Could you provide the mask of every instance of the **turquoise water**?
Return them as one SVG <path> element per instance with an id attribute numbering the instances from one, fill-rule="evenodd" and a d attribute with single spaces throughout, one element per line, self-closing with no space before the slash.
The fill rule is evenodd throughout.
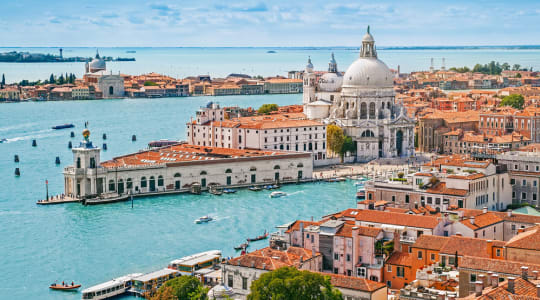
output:
<path id="1" fill-rule="evenodd" d="M 358 49 L 350 48 L 162 48 L 114 48 L 99 48 L 100 55 L 116 57 L 136 57 L 136 62 L 108 62 L 108 69 L 126 74 L 137 74 L 156 72 L 179 78 L 201 74 L 209 74 L 214 77 L 223 77 L 231 73 L 242 73 L 267 76 L 286 75 L 287 71 L 304 69 L 308 55 L 311 57 L 316 70 L 327 70 L 331 52 L 335 53 L 339 70 L 345 70 L 358 56 Z M 435 68 L 441 67 L 442 58 L 446 58 L 446 66 L 467 66 L 472 67 L 477 63 L 485 64 L 493 60 L 512 64 L 519 64 L 523 67 L 532 67 L 536 70 L 540 70 L 540 49 L 521 49 L 484 48 L 480 49 L 378 49 L 379 57 L 391 68 L 397 69 L 398 64 L 403 72 L 429 70 L 430 58 L 435 58 Z M 5 73 L 7 82 L 18 82 L 23 79 L 36 80 L 48 79 L 50 74 L 75 73 L 80 79 L 84 71 L 84 63 L 0 63 L 0 74 Z M 95 55 L 96 48 L 64 48 L 64 57 L 81 56 L 89 57 Z M 58 48 L 0 48 L 0 52 L 11 51 L 26 51 L 34 53 L 58 53 Z M 125 53 L 129 50 L 135 50 L 137 53 Z M 273 54 L 266 53 L 269 50 L 276 50 Z"/>
<path id="2" fill-rule="evenodd" d="M 89 121 L 93 143 L 102 146 L 102 133 L 107 133 L 108 150 L 103 153 L 102 160 L 144 148 L 148 141 L 163 138 L 185 139 L 185 124 L 196 109 L 211 100 L 217 100 L 223 105 L 259 106 L 264 103 L 288 104 L 301 102 L 301 95 L 278 95 L 272 96 L 201 97 L 123 100 L 113 100 L 0 104 L 0 138 L 7 138 L 9 142 L 0 144 L 0 177 L 3 183 L 0 193 L 0 266 L 0 299 L 80 299 L 80 294 L 49 291 L 48 284 L 56 280 L 76 281 L 87 287 L 128 273 L 152 271 L 166 266 L 172 260 L 193 253 L 220 248 L 227 257 L 234 254 L 233 246 L 242 243 L 245 238 L 260 235 L 264 230 L 273 231 L 275 226 L 297 219 L 318 218 L 326 214 L 354 206 L 355 189 L 350 182 L 289 185 L 282 188 L 290 196 L 271 199 L 268 191 L 256 192 L 241 190 L 235 194 L 216 196 L 208 195 L 177 195 L 135 199 L 133 210 L 129 202 L 87 207 L 77 204 L 49 206 L 36 206 L 35 201 L 45 196 L 45 179 L 49 180 L 49 194 L 61 193 L 63 189 L 62 168 L 72 162 L 71 152 L 67 147 L 68 141 L 79 142 L 84 121 Z M 71 129 L 55 131 L 48 128 L 65 122 L 75 123 L 76 138 L 69 138 Z M 207 224 L 197 225 L 192 221 L 208 213 L 217 220 Z M 267 246 L 268 240 L 252 244 L 251 250 Z M 20 167 L 22 175 L 18 178 L 13 175 L 14 167 Z M 56 156 L 60 156 L 62 164 L 57 167 L 54 162 Z M 14 154 L 20 155 L 20 163 L 13 163 Z M 131 134 L 137 134 L 137 142 L 131 142 Z M 31 141 L 35 137 L 38 147 L 31 147 Z"/>

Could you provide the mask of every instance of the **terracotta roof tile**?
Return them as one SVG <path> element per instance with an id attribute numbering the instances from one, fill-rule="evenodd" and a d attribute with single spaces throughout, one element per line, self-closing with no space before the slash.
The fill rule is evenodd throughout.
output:
<path id="1" fill-rule="evenodd" d="M 383 283 L 372 281 L 364 278 L 354 277 L 336 274 L 328 273 L 321 273 L 322 275 L 329 276 L 331 280 L 331 283 L 334 287 L 369 292 L 373 292 L 385 287 L 387 286 Z"/>
<path id="2" fill-rule="evenodd" d="M 388 264 L 395 265 L 408 266 L 412 266 L 412 258 L 409 254 L 409 253 L 395 251 L 392 254 L 387 260 L 386 263 Z"/>
<path id="3" fill-rule="evenodd" d="M 497 273 L 521 276 L 522 272 L 520 267 L 525 266 L 529 268 L 528 272 L 531 277 L 534 271 L 540 271 L 540 264 L 533 264 L 514 261 L 486 258 L 475 257 L 467 256 L 463 256 L 460 261 L 459 268 L 475 270 L 479 270 L 487 272 L 489 271 Z"/>
<path id="4" fill-rule="evenodd" d="M 436 236 L 432 235 L 421 235 L 411 247 L 416 248 L 434 250 L 440 251 L 444 245 L 448 242 L 449 238 L 449 237 Z"/>
<path id="5" fill-rule="evenodd" d="M 510 239 L 506 245 L 506 247 L 510 248 L 514 248 L 534 250 L 540 251 L 540 225 L 535 227 L 529 228 L 524 232 L 517 235 Z"/>

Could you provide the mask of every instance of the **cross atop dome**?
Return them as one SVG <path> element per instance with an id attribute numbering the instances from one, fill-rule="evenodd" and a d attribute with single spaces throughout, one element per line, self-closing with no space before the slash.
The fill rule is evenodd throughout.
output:
<path id="1" fill-rule="evenodd" d="M 375 47 L 375 42 L 373 37 L 370 33 L 370 26 L 368 25 L 366 34 L 364 36 L 362 40 L 362 47 L 360 53 L 360 57 L 367 58 L 371 57 L 373 58 L 377 58 L 377 55 Z"/>

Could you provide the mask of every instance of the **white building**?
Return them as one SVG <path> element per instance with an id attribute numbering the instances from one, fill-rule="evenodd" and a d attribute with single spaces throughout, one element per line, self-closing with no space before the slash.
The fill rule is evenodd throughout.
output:
<path id="1" fill-rule="evenodd" d="M 367 161 L 377 158 L 407 157 L 414 154 L 414 121 L 408 117 L 406 111 L 402 105 L 395 103 L 395 93 L 393 87 L 393 75 L 387 66 L 377 58 L 374 39 L 368 31 L 363 38 L 360 56 L 347 70 L 342 77 L 337 70 L 337 65 L 333 57 L 330 63 L 329 72 L 321 77 L 318 82 L 310 58 L 304 74 L 304 94 L 303 98 L 304 110 L 310 119 L 321 120 L 327 124 L 335 124 L 343 128 L 345 134 L 353 138 L 357 143 L 357 161 Z"/>
<path id="2" fill-rule="evenodd" d="M 308 120 L 303 113 L 289 113 L 233 118 L 228 120 L 224 120 L 224 109 L 217 104 L 211 102 L 197 111 L 195 120 L 187 124 L 187 138 L 189 144 L 204 146 L 220 147 L 236 149 L 246 149 L 277 150 L 313 153 L 313 162 L 315 166 L 326 164 L 326 125 L 313 120 Z"/>
<path id="3" fill-rule="evenodd" d="M 96 57 L 89 63 L 87 62 L 85 65 L 85 72 L 84 79 L 87 84 L 91 84 L 93 85 L 102 92 L 103 98 L 115 98 L 124 97 L 124 78 L 120 74 L 116 75 L 113 75 L 111 70 L 110 74 L 106 72 L 106 63 L 104 59 L 99 56 L 99 53 L 96 53 Z"/>
<path id="4" fill-rule="evenodd" d="M 249 186 L 253 184 L 280 182 L 294 182 L 308 180 L 312 177 L 313 165 L 310 153 L 295 153 L 271 150 L 265 151 L 260 150 L 234 149 L 178 144 L 117 157 L 105 162 L 100 162 L 100 149 L 94 146 L 88 138 L 90 132 L 86 129 L 83 133 L 85 139 L 79 146 L 72 149 L 74 157 L 74 165 L 64 168 L 65 188 L 65 194 L 76 198 L 115 197 L 129 194 L 149 194 L 187 191 L 192 184 L 199 183 L 204 190 L 210 184 L 233 187 L 238 186 Z"/>
<path id="5" fill-rule="evenodd" d="M 499 164 L 506 165 L 508 171 L 510 175 L 510 182 L 512 186 L 512 200 L 516 203 L 527 203 L 539 208 L 540 183 L 540 153 L 536 152 L 536 147 L 524 147 L 528 150 L 518 151 L 514 151 L 498 154 L 497 157 Z"/>

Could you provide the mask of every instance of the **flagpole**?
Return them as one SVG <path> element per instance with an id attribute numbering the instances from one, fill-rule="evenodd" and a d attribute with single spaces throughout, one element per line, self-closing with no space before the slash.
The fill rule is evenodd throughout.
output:
<path id="1" fill-rule="evenodd" d="M 48 180 L 46 180 L 46 201 L 50 200 L 49 199 L 48 194 Z"/>

